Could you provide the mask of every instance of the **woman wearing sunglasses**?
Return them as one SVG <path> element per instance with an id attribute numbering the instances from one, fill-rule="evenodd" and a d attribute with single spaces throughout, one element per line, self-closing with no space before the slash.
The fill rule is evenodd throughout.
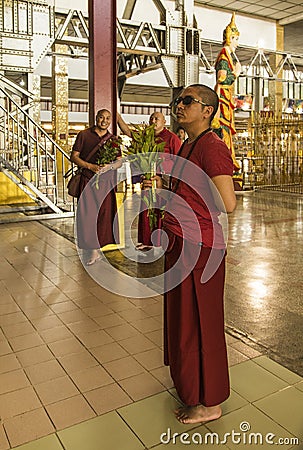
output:
<path id="1" fill-rule="evenodd" d="M 203 85 L 191 85 L 184 90 L 174 103 L 176 116 L 179 123 L 186 131 L 188 138 L 183 144 L 173 167 L 169 189 L 171 190 L 166 206 L 163 226 L 168 238 L 165 256 L 165 286 L 167 291 L 164 295 L 164 363 L 170 366 L 170 371 L 175 387 L 183 405 L 174 412 L 180 422 L 188 424 L 205 422 L 219 418 L 222 413 L 220 404 L 229 397 L 229 379 L 224 327 L 223 294 L 224 290 L 226 246 L 219 218 L 222 212 L 232 212 L 237 205 L 232 180 L 233 164 L 230 152 L 226 145 L 209 127 L 218 107 L 218 96 L 212 89 Z M 208 279 L 203 281 L 202 277 L 211 258 L 216 262 Z M 155 177 L 159 188 L 163 185 L 160 177 Z M 144 188 L 150 187 L 152 182 L 145 180 Z"/>

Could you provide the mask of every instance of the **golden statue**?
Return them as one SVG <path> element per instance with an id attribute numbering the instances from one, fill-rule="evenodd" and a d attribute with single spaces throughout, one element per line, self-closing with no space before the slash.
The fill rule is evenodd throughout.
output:
<path id="1" fill-rule="evenodd" d="M 219 97 L 219 106 L 218 111 L 212 123 L 215 132 L 217 132 L 227 145 L 231 152 L 236 173 L 240 167 L 236 160 L 234 150 L 232 137 L 236 132 L 234 125 L 234 112 L 235 106 L 233 97 L 234 95 L 234 83 L 241 71 L 241 65 L 235 53 L 235 51 L 238 46 L 239 36 L 240 34 L 235 23 L 235 13 L 233 13 L 230 24 L 228 24 L 223 33 L 223 47 L 218 55 L 215 63 L 216 77 L 216 83 L 215 90 Z"/>

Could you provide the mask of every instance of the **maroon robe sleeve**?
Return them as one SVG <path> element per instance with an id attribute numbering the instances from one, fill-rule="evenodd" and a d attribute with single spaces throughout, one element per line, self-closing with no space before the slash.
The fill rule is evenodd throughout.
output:
<path id="1" fill-rule="evenodd" d="M 80 153 L 83 148 L 84 144 L 84 135 L 83 131 L 81 131 L 77 134 L 76 139 L 73 145 L 72 150 Z"/>
<path id="2" fill-rule="evenodd" d="M 211 178 L 221 175 L 226 175 L 233 176 L 233 164 L 230 152 L 228 148 L 224 142 L 216 136 L 212 136 L 210 142 L 203 148 L 203 152 L 201 152 L 201 166 L 207 175 Z"/>

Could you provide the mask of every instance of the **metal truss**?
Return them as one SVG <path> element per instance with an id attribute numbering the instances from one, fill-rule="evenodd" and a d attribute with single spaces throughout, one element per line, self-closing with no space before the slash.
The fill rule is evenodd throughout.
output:
<path id="1" fill-rule="evenodd" d="M 54 9 L 46 4 L 44 1 L 35 0 L 24 2 L 17 0 L 7 0 L 2 2 L 0 10 L 0 70 L 8 70 L 20 72 L 32 72 L 38 64 L 43 56 L 43 53 L 53 38 Z"/>
<path id="2" fill-rule="evenodd" d="M 161 66 L 166 76 L 169 86 L 175 87 L 181 84 L 180 71 L 191 72 L 194 64 L 198 64 L 198 71 L 205 71 L 210 72 L 214 70 L 214 57 L 220 50 L 222 44 L 218 42 L 207 40 L 201 38 L 201 30 L 176 24 L 162 25 L 153 24 L 149 22 L 135 22 L 130 20 L 136 1 L 128 2 L 123 18 L 117 19 L 117 34 L 118 76 L 120 81 L 144 72 L 157 69 Z M 38 1 L 34 1 L 32 10 L 22 17 L 27 17 L 27 22 L 16 28 L 18 22 L 16 17 L 11 24 L 5 24 L 5 11 L 0 12 L 3 16 L 0 22 L 0 69 L 7 70 L 32 71 L 35 67 L 35 61 L 39 62 L 47 52 L 51 53 L 50 47 L 54 44 L 65 44 L 67 49 L 66 56 L 81 58 L 88 58 L 88 44 L 89 40 L 88 17 L 78 10 L 70 10 L 66 12 L 56 12 L 51 8 Z M 295 65 L 293 56 L 286 52 L 277 52 L 245 46 L 239 46 L 238 51 L 240 61 L 246 68 L 246 76 L 253 67 L 265 66 L 265 76 L 274 79 L 283 78 L 283 70 L 291 70 L 297 83 L 303 80 L 302 74 Z M 34 39 L 32 22 L 38 18 L 43 22 L 48 19 L 49 28 L 43 31 L 44 38 Z M 6 3 L 6 8 L 12 8 L 12 18 L 16 15 L 21 7 L 17 0 L 11 0 Z M 155 4 L 161 17 L 165 16 L 165 8 L 160 0 L 154 0 Z M 8 37 L 16 41 L 16 45 L 11 45 L 11 48 L 5 48 Z M 281 55 L 278 67 L 274 66 L 274 59 L 272 55 Z M 10 62 L 12 58 L 21 60 L 19 64 Z M 38 46 L 38 50 L 34 50 L 34 46 Z M 256 69 L 253 75 L 258 75 Z M 181 9 L 183 2 L 179 2 Z"/>
<path id="3" fill-rule="evenodd" d="M 88 27 L 88 17 L 85 18 L 82 12 L 78 10 L 71 10 L 66 14 L 60 13 L 56 13 L 55 18 L 55 31 L 54 42 L 57 44 L 64 44 L 69 46 L 71 51 L 71 57 L 73 54 L 73 49 L 77 47 L 84 48 L 88 47 L 89 32 Z"/>
<path id="4" fill-rule="evenodd" d="M 300 72 L 298 71 L 293 59 L 292 55 L 288 54 L 283 54 L 283 57 L 280 62 L 276 69 L 276 77 L 280 76 L 279 75 L 285 67 L 285 66 L 287 63 L 290 70 L 291 70 L 294 76 L 296 81 L 300 81 L 300 77 L 302 80 L 302 72 Z"/>

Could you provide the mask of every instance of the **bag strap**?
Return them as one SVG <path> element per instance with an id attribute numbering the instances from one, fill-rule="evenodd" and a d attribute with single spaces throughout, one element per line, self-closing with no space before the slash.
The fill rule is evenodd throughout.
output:
<path id="1" fill-rule="evenodd" d="M 176 193 L 177 190 L 179 186 L 181 179 L 186 163 L 187 160 L 189 160 L 192 153 L 196 145 L 200 139 L 201 138 L 210 131 L 211 131 L 211 128 L 208 128 L 205 130 L 200 134 L 199 134 L 193 143 L 186 157 L 184 158 L 185 160 L 178 175 L 174 188 L 172 186 L 173 174 L 178 158 L 176 158 L 173 166 L 171 172 L 169 182 L 169 189 L 172 193 Z M 177 156 L 181 156 L 184 147 L 188 140 L 188 138 L 183 144 L 179 150 Z"/>
<path id="2" fill-rule="evenodd" d="M 113 136 L 113 134 L 109 133 L 106 134 L 106 135 L 102 137 L 98 144 L 93 148 L 86 159 L 86 161 L 90 161 L 88 160 L 102 147 L 105 142 Z"/>
<path id="3" fill-rule="evenodd" d="M 62 176 L 65 178 L 67 178 L 71 175 L 73 175 L 74 169 L 74 167 L 72 167 Z"/>

